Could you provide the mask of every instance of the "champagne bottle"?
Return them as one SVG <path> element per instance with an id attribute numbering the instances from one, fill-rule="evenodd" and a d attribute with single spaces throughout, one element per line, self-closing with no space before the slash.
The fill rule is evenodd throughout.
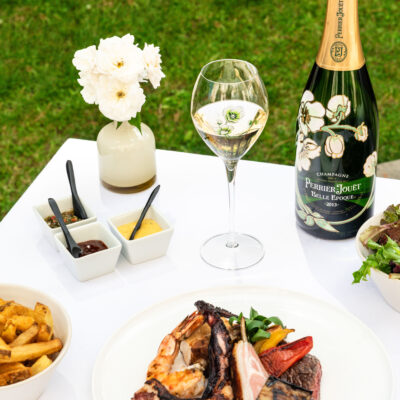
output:
<path id="1" fill-rule="evenodd" d="M 328 0 L 325 27 L 319 51 L 301 100 L 297 123 L 296 180 L 296 216 L 298 225 L 306 231 L 315 236 L 327 239 L 341 239 L 354 236 L 363 222 L 371 216 L 373 209 L 378 138 L 378 114 L 375 97 L 367 70 L 360 40 L 358 20 L 358 0 Z"/>

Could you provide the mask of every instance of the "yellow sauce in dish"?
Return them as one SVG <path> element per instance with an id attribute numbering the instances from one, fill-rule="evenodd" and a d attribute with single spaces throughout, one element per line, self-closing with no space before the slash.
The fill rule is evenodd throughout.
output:
<path id="1" fill-rule="evenodd" d="M 140 228 L 136 234 L 134 239 L 138 239 L 158 232 L 162 231 L 162 229 L 158 223 L 154 220 L 145 218 L 142 223 Z M 118 226 L 117 228 L 121 235 L 128 240 L 133 230 L 137 223 L 137 221 Z"/>

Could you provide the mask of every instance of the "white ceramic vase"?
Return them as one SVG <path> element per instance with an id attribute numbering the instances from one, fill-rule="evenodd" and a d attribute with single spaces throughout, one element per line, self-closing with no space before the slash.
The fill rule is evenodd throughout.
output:
<path id="1" fill-rule="evenodd" d="M 103 127 L 99 133 L 97 139 L 100 178 L 105 186 L 111 189 L 126 191 L 134 191 L 143 190 L 151 185 L 155 180 L 156 171 L 155 152 L 155 139 L 152 130 L 145 124 L 141 122 L 141 132 L 137 127 L 132 125 L 128 122 L 124 122 L 117 128 L 117 122 L 113 122 Z"/>

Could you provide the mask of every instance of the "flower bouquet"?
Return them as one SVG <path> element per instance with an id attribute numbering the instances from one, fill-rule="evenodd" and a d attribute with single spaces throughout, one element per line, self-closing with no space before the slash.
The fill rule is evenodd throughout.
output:
<path id="1" fill-rule="evenodd" d="M 121 38 L 116 36 L 105 39 L 101 39 L 97 49 L 95 45 L 76 51 L 72 63 L 79 71 L 78 83 L 82 86 L 81 94 L 86 103 L 98 105 L 100 112 L 105 116 L 113 121 L 101 130 L 97 139 L 99 157 L 100 177 L 105 185 L 115 188 L 130 188 L 141 189 L 147 187 L 155 181 L 155 143 L 154 136 L 150 128 L 141 121 L 140 114 L 142 107 L 146 100 L 142 85 L 150 82 L 154 89 L 158 87 L 165 76 L 161 68 L 161 57 L 158 46 L 145 44 L 143 49 L 139 48 L 132 35 L 128 34 Z"/>

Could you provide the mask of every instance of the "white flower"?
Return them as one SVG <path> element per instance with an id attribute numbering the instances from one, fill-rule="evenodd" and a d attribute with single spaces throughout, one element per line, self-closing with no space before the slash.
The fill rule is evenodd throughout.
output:
<path id="1" fill-rule="evenodd" d="M 355 134 L 355 139 L 359 141 L 364 142 L 367 140 L 368 136 L 368 129 L 364 122 L 357 128 L 357 132 Z"/>
<path id="2" fill-rule="evenodd" d="M 146 71 L 147 73 L 147 77 L 150 81 L 154 89 L 161 85 L 160 84 L 161 79 L 166 76 L 161 69 L 161 56 L 159 52 L 159 47 L 155 47 L 153 44 L 149 45 L 146 43 L 142 53 Z"/>
<path id="3" fill-rule="evenodd" d="M 311 91 L 306 90 L 302 97 L 298 115 L 298 119 L 299 127 L 306 137 L 309 132 L 315 132 L 319 131 L 324 124 L 325 109 L 321 103 L 314 101 L 314 96 Z"/>
<path id="4" fill-rule="evenodd" d="M 99 107 L 100 110 L 106 117 L 116 121 L 128 121 L 132 118 L 135 118 L 137 113 L 140 112 L 143 105 L 146 99 L 142 89 L 138 83 L 127 83 L 105 76 L 101 76 L 99 79 L 99 86 L 97 92 Z"/>
<path id="5" fill-rule="evenodd" d="M 375 175 L 377 163 L 378 161 L 377 153 L 375 150 L 373 153 L 368 156 L 364 164 L 363 169 L 364 175 L 367 177 L 371 177 L 374 175 Z"/>
<path id="6" fill-rule="evenodd" d="M 96 46 L 92 45 L 84 49 L 79 50 L 75 52 L 74 57 L 72 61 L 73 65 L 80 71 L 87 72 L 91 72 L 93 71 L 95 67 L 96 51 Z"/>
<path id="7" fill-rule="evenodd" d="M 298 148 L 299 150 L 297 156 L 296 165 L 299 171 L 304 170 L 309 170 L 311 165 L 311 159 L 314 159 L 320 156 L 321 148 L 316 142 L 309 138 L 305 138 L 304 142 L 298 144 Z"/>
<path id="8" fill-rule="evenodd" d="M 351 103 L 348 97 L 344 95 L 336 95 L 331 98 L 328 103 L 326 111 L 326 115 L 334 124 L 340 120 L 344 120 L 350 114 L 351 110 Z"/>
<path id="9" fill-rule="evenodd" d="M 134 45 L 134 37 L 130 33 L 121 38 L 116 36 L 109 38 L 100 40 L 96 56 L 96 66 L 99 73 L 111 76 L 125 82 L 138 82 L 143 80 L 146 74 L 144 61 L 142 55 L 142 50 L 136 45 Z"/>
<path id="10" fill-rule="evenodd" d="M 345 145 L 343 137 L 341 135 L 337 135 L 335 136 L 328 136 L 325 143 L 325 154 L 330 157 L 334 159 L 340 158 L 344 155 Z"/>
<path id="11" fill-rule="evenodd" d="M 84 88 L 81 90 L 81 94 L 85 101 L 90 104 L 98 104 L 97 95 L 97 90 L 99 78 L 98 74 L 93 73 L 89 72 L 84 72 L 82 71 L 78 73 L 80 77 L 77 82 Z"/>

